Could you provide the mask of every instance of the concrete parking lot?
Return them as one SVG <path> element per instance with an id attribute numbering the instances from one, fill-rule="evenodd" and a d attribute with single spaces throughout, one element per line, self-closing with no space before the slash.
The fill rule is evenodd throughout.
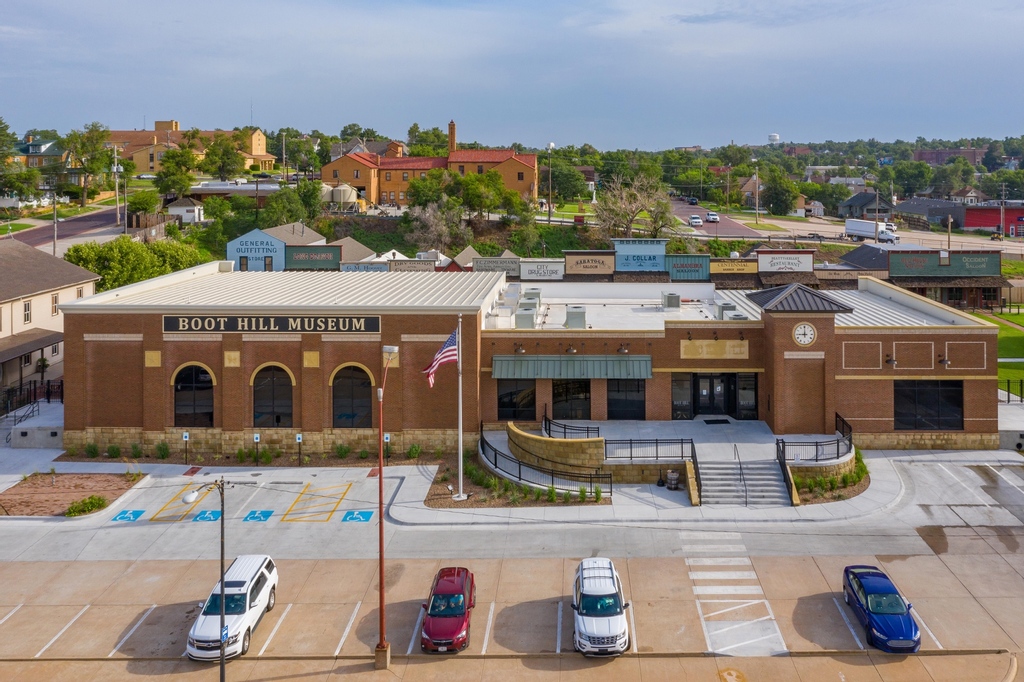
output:
<path id="1" fill-rule="evenodd" d="M 930 654 L 979 650 L 990 654 L 970 656 L 972 677 L 954 678 L 946 666 L 939 678 L 929 672 L 923 679 L 1000 679 L 1010 660 L 995 650 L 1020 650 L 1024 640 L 1024 597 L 992 597 L 991 570 L 1013 591 L 1024 596 L 1024 563 L 996 555 L 972 557 L 899 556 L 755 557 L 709 555 L 702 558 L 616 558 L 623 581 L 633 630 L 633 655 L 617 661 L 587 661 L 572 652 L 571 582 L 578 559 L 397 560 L 386 563 L 388 636 L 398 667 L 421 680 L 454 668 L 476 680 L 484 673 L 478 662 L 487 660 L 486 676 L 509 670 L 606 672 L 616 679 L 640 674 L 645 667 L 721 673 L 725 661 L 752 680 L 771 670 L 795 672 L 804 666 L 851 667 L 844 679 L 918 679 L 918 675 L 873 677 L 876 659 L 901 669 L 927 670 L 939 658 L 888 656 L 864 648 L 863 632 L 841 598 L 841 568 L 850 563 L 875 563 L 887 569 L 912 603 L 923 633 L 923 651 Z M 9 679 L 104 661 L 115 671 L 203 672 L 211 667 L 182 659 L 186 636 L 202 601 L 218 578 L 219 563 L 203 561 L 6 562 L 0 569 L 0 676 Z M 231 663 L 232 674 L 244 680 L 258 667 L 264 676 L 278 659 L 311 659 L 297 664 L 325 677 L 365 665 L 378 638 L 377 565 L 373 560 L 281 560 L 277 605 L 256 630 L 248 656 Z M 432 576 L 442 564 L 465 564 L 476 574 L 478 592 L 470 645 L 460 662 L 419 653 L 417 626 Z M 757 658 L 724 658 L 738 653 Z M 713 650 L 723 658 L 705 658 Z"/>

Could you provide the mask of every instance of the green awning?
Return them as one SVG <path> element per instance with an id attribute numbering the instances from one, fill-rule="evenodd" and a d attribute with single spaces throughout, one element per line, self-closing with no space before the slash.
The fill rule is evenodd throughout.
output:
<path id="1" fill-rule="evenodd" d="M 652 375 L 652 361 L 650 355 L 497 355 L 492 357 L 492 377 L 496 379 L 650 379 Z"/>

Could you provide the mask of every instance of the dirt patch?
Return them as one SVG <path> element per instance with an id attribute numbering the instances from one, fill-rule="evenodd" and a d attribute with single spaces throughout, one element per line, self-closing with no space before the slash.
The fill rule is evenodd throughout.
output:
<path id="1" fill-rule="evenodd" d="M 458 487 L 458 461 L 454 453 L 439 458 L 432 455 L 420 458 L 418 462 L 427 465 L 437 465 L 438 469 L 424 502 L 428 508 L 485 508 L 528 507 L 607 504 L 611 503 L 610 497 L 605 493 L 600 503 L 596 503 L 593 496 L 588 495 L 585 502 L 580 502 L 578 493 L 571 493 L 569 501 L 565 501 L 563 492 L 558 493 L 556 502 L 548 502 L 547 491 L 540 491 L 539 498 L 536 490 L 518 485 L 495 476 L 498 484 L 497 490 L 473 482 L 470 477 L 471 466 L 483 470 L 476 457 L 464 465 L 463 492 L 469 495 L 469 499 L 459 502 L 452 500 L 452 492 L 448 488 L 449 484 L 457 493 Z M 487 471 L 487 478 L 493 476 Z"/>
<path id="2" fill-rule="evenodd" d="M 0 515 L 21 516 L 63 516 L 71 503 L 96 495 L 104 497 L 110 505 L 126 491 L 132 488 L 139 479 L 135 477 L 122 474 L 45 474 L 37 473 L 27 477 L 13 487 L 0 494 Z"/>
<path id="3" fill-rule="evenodd" d="M 870 476 L 866 475 L 857 483 L 843 488 L 841 487 L 831 491 L 823 490 L 813 492 L 806 488 L 799 490 L 801 504 L 803 505 L 833 502 L 854 497 L 862 493 L 867 490 L 870 484 Z"/>

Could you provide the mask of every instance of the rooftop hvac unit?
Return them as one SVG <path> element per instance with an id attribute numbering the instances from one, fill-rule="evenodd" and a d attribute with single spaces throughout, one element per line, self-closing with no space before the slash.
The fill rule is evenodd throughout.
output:
<path id="1" fill-rule="evenodd" d="M 537 310 L 535 307 L 521 307 L 516 311 L 515 318 L 515 329 L 532 329 L 536 328 Z"/>
<path id="2" fill-rule="evenodd" d="M 716 301 L 715 305 L 716 311 L 716 319 L 722 320 L 725 319 L 724 314 L 730 311 L 735 311 L 736 307 L 735 303 L 728 301 Z"/>
<path id="3" fill-rule="evenodd" d="M 577 305 L 571 305 L 567 307 L 565 328 L 572 329 L 586 329 L 586 310 L 585 306 Z"/>
<path id="4" fill-rule="evenodd" d="M 730 311 L 725 313 L 724 319 L 730 321 L 745 320 L 749 319 L 746 314 L 739 312 L 734 311 Z"/>
<path id="5" fill-rule="evenodd" d="M 522 299 L 535 300 L 539 307 L 541 300 L 541 292 L 540 288 L 535 287 L 531 287 L 525 289 L 522 296 Z"/>
<path id="6" fill-rule="evenodd" d="M 662 292 L 662 308 L 672 308 L 676 309 L 680 308 L 680 297 L 678 293 L 668 292 Z"/>

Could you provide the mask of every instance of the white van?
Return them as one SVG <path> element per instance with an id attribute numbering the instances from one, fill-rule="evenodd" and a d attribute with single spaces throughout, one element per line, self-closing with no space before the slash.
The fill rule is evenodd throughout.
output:
<path id="1" fill-rule="evenodd" d="M 610 558 L 589 558 L 583 560 L 577 569 L 574 585 L 572 608 L 575 612 L 574 619 L 574 648 L 586 655 L 618 656 L 628 650 L 630 643 L 628 624 L 624 611 L 631 605 L 624 601 L 621 581 Z"/>
<path id="2" fill-rule="evenodd" d="M 225 572 L 224 583 L 225 624 L 228 629 L 225 656 L 230 657 L 247 654 L 252 634 L 266 612 L 272 610 L 276 602 L 276 588 L 278 584 L 278 574 L 276 566 L 270 557 L 265 555 L 243 555 L 236 558 Z M 198 660 L 217 660 L 220 656 L 220 639 L 221 589 L 218 581 L 206 602 L 200 604 L 201 612 L 189 633 L 186 652 L 190 658 Z"/>

